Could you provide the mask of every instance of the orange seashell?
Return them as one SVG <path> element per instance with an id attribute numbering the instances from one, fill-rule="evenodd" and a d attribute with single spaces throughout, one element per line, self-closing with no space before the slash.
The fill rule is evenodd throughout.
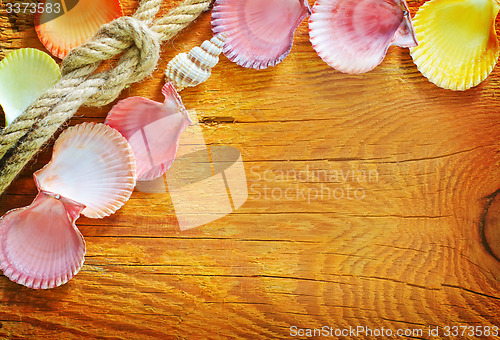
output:
<path id="1" fill-rule="evenodd" d="M 35 15 L 35 29 L 39 38 L 42 43 L 53 55 L 62 59 L 67 55 L 70 50 L 82 44 L 94 35 L 102 25 L 108 23 L 117 18 L 123 16 L 121 5 L 119 0 L 79 0 L 74 6 L 74 1 L 62 0 L 45 0 L 43 10 L 39 12 Z"/>

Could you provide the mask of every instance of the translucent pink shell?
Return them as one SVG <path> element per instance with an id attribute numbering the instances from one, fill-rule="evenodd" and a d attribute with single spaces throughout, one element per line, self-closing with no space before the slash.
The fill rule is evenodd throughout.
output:
<path id="1" fill-rule="evenodd" d="M 402 47 L 413 47 L 417 45 L 417 41 L 405 0 L 318 0 L 313 7 L 311 16 L 309 20 L 309 27 L 310 41 L 320 57 L 330 66 L 344 73 L 363 73 L 371 70 L 382 62 L 390 45 L 394 45 Z"/>
<path id="2" fill-rule="evenodd" d="M 303 0 L 216 0 L 212 12 L 212 29 L 215 35 L 226 32 L 227 37 L 223 52 L 230 60 L 243 67 L 261 69 L 277 65 L 288 55 L 292 47 L 294 32 L 299 25 L 311 12 L 308 2 Z"/>
<path id="3" fill-rule="evenodd" d="M 120 132 L 129 142 L 135 155 L 137 167 L 137 180 L 145 181 L 154 179 L 164 174 L 170 167 L 175 158 L 179 139 L 181 134 L 191 121 L 172 82 L 168 82 L 162 89 L 165 99 L 164 103 L 160 103 L 141 97 L 131 97 L 117 103 L 109 113 L 105 123 Z"/>
<path id="4" fill-rule="evenodd" d="M 0 219 L 0 267 L 5 275 L 15 282 L 36 289 L 44 289 L 56 287 L 65 283 L 75 275 L 83 265 L 85 250 L 85 241 L 75 225 L 75 221 L 79 216 L 84 206 L 68 199 L 41 191 L 30 206 L 10 211 Z"/>

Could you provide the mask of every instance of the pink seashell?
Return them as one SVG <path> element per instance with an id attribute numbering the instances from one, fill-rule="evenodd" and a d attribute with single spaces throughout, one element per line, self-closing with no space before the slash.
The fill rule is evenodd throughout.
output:
<path id="1" fill-rule="evenodd" d="M 417 41 L 407 6 L 405 0 L 318 0 L 313 7 L 311 16 L 309 20 L 310 40 L 314 48 L 322 59 L 330 66 L 342 72 L 349 73 L 362 73 L 372 70 L 383 61 L 388 49 L 392 45 L 403 47 L 412 47 L 417 45 Z"/>
<path id="2" fill-rule="evenodd" d="M 215 35 L 226 32 L 227 37 L 223 52 L 232 61 L 243 67 L 261 69 L 277 65 L 288 55 L 292 47 L 294 32 L 299 25 L 311 12 L 308 2 L 304 0 L 216 0 L 212 12 L 212 29 Z"/>
<path id="3" fill-rule="evenodd" d="M 177 92 L 172 82 L 168 82 L 162 89 L 165 99 L 164 104 L 140 97 L 131 97 L 117 103 L 109 113 L 105 123 L 120 132 L 128 141 L 133 149 L 137 165 L 137 179 L 143 181 L 152 180 L 162 175 L 169 169 L 175 158 L 179 139 L 181 134 L 191 121 Z"/>
<path id="4" fill-rule="evenodd" d="M 85 206 L 62 197 L 41 191 L 30 206 L 10 211 L 0 219 L 0 267 L 5 275 L 15 282 L 36 289 L 44 289 L 56 287 L 65 283 L 79 271 L 84 262 L 85 244 L 83 237 L 76 227 L 75 222 Z"/>
<path id="5" fill-rule="evenodd" d="M 131 147 L 119 132 L 103 124 L 85 123 L 69 128 L 63 132 L 55 142 L 52 160 L 43 168 L 34 174 L 39 190 L 55 193 L 85 205 L 82 215 L 93 218 L 99 218 L 110 215 L 120 208 L 129 198 L 135 186 L 135 161 Z"/>

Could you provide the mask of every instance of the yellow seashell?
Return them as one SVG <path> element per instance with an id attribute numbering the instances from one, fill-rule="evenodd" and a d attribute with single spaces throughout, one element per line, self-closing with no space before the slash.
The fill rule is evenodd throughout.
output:
<path id="1" fill-rule="evenodd" d="M 53 59 L 47 54 L 34 48 L 22 48 L 14 51 L 8 54 L 0 63 L 0 104 L 4 110 L 6 125 L 10 124 L 19 116 L 45 92 L 60 80 L 61 75 L 59 67 Z"/>
<path id="2" fill-rule="evenodd" d="M 495 31 L 495 19 L 500 9 L 500 5 L 494 0 L 431 0 L 420 7 L 413 21 L 419 45 L 410 49 L 412 57 L 420 72 L 432 82 L 442 88 L 454 90 L 465 90 L 480 84 L 492 71 L 498 59 L 499 49 Z"/>
<path id="3" fill-rule="evenodd" d="M 204 41 L 200 47 L 196 47 L 187 53 L 180 53 L 169 62 L 165 70 L 165 74 L 167 81 L 172 81 L 179 92 L 186 87 L 193 87 L 206 81 L 211 76 L 211 69 L 219 62 L 219 56 L 222 51 L 226 38 L 226 34 L 219 34 L 210 40 Z"/>

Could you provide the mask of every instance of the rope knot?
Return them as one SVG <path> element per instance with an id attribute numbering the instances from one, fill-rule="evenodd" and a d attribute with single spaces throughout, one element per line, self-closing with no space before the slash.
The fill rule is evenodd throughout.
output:
<path id="1" fill-rule="evenodd" d="M 106 80 L 98 92 L 88 98 L 85 104 L 91 106 L 100 106 L 105 105 L 113 101 L 127 85 L 141 80 L 153 71 L 159 59 L 160 53 L 160 42 L 159 35 L 148 27 L 146 23 L 131 17 L 120 17 L 109 23 L 102 26 L 93 38 L 88 42 L 72 50 L 62 62 L 62 73 L 64 78 L 73 78 L 90 77 L 104 60 L 108 60 L 119 54 L 123 53 L 114 69 L 99 73 L 99 77 Z"/>

